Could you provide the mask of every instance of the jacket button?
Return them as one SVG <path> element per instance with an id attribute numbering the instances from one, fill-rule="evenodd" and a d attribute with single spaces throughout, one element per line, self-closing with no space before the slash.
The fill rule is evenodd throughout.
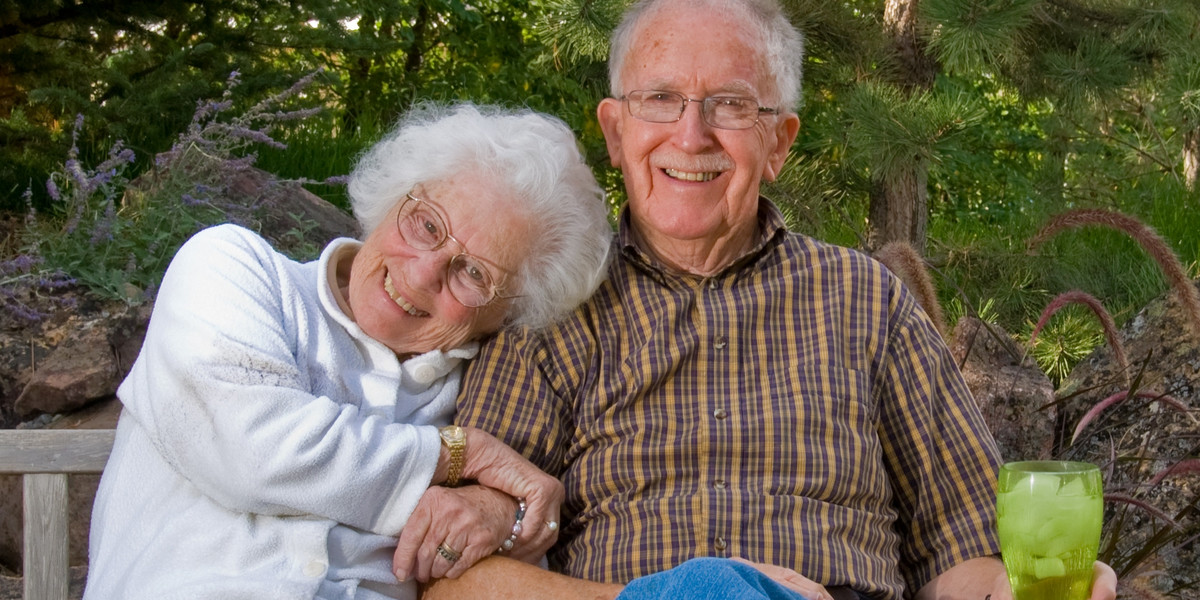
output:
<path id="1" fill-rule="evenodd" d="M 326 572 L 327 566 L 323 561 L 317 560 L 312 560 L 303 567 L 303 575 L 310 577 L 318 577 L 323 576 Z"/>

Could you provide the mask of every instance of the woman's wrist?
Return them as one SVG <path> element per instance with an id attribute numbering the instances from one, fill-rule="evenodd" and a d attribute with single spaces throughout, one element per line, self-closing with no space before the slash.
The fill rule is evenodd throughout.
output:
<path id="1" fill-rule="evenodd" d="M 437 472 L 442 477 L 434 481 L 441 481 L 446 487 L 456 487 L 462 483 L 467 453 L 469 447 L 464 429 L 455 425 L 449 425 L 439 429 L 439 435 L 441 442 Z"/>

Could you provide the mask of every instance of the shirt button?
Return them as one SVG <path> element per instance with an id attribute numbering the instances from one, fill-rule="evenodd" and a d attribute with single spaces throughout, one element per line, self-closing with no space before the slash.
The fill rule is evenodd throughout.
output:
<path id="1" fill-rule="evenodd" d="M 713 411 L 713 417 L 719 420 L 724 420 L 729 416 L 727 410 L 723 408 L 718 408 Z"/>
<path id="2" fill-rule="evenodd" d="M 717 280 L 715 279 L 710 279 L 708 283 L 708 287 L 711 289 L 717 289 L 719 284 Z"/>
<path id="3" fill-rule="evenodd" d="M 303 567 L 303 575 L 310 577 L 319 577 L 325 574 L 327 566 L 323 561 L 317 560 L 312 560 Z"/>
<path id="4" fill-rule="evenodd" d="M 714 547 L 719 551 L 724 551 L 727 547 L 727 543 L 723 537 L 717 537 L 714 542 Z"/>
<path id="5" fill-rule="evenodd" d="M 727 488 L 727 482 L 724 480 L 717 480 L 713 482 L 713 487 L 718 490 L 723 490 Z"/>
<path id="6" fill-rule="evenodd" d="M 728 340 L 726 336 L 718 336 L 715 340 L 713 346 L 717 349 L 723 349 L 727 346 Z"/>
<path id="7" fill-rule="evenodd" d="M 416 367 L 413 372 L 414 377 L 419 383 L 426 384 L 431 384 L 437 375 L 436 369 L 432 365 L 424 364 Z"/>

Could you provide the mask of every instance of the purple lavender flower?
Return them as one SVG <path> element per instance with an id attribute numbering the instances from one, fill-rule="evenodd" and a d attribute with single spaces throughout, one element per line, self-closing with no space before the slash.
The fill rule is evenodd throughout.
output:
<path id="1" fill-rule="evenodd" d="M 57 202 L 61 202 L 61 193 L 57 185 L 52 178 L 46 180 L 46 189 L 51 199 Z"/>

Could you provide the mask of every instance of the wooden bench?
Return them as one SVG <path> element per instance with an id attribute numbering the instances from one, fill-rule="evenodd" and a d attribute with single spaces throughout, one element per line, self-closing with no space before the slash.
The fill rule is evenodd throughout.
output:
<path id="1" fill-rule="evenodd" d="M 68 596 L 69 570 L 68 547 L 68 477 L 72 474 L 98 474 L 104 469 L 116 433 L 112 430 L 0 430 L 0 474 L 23 475 L 23 586 L 24 600 L 66 600 Z"/>

